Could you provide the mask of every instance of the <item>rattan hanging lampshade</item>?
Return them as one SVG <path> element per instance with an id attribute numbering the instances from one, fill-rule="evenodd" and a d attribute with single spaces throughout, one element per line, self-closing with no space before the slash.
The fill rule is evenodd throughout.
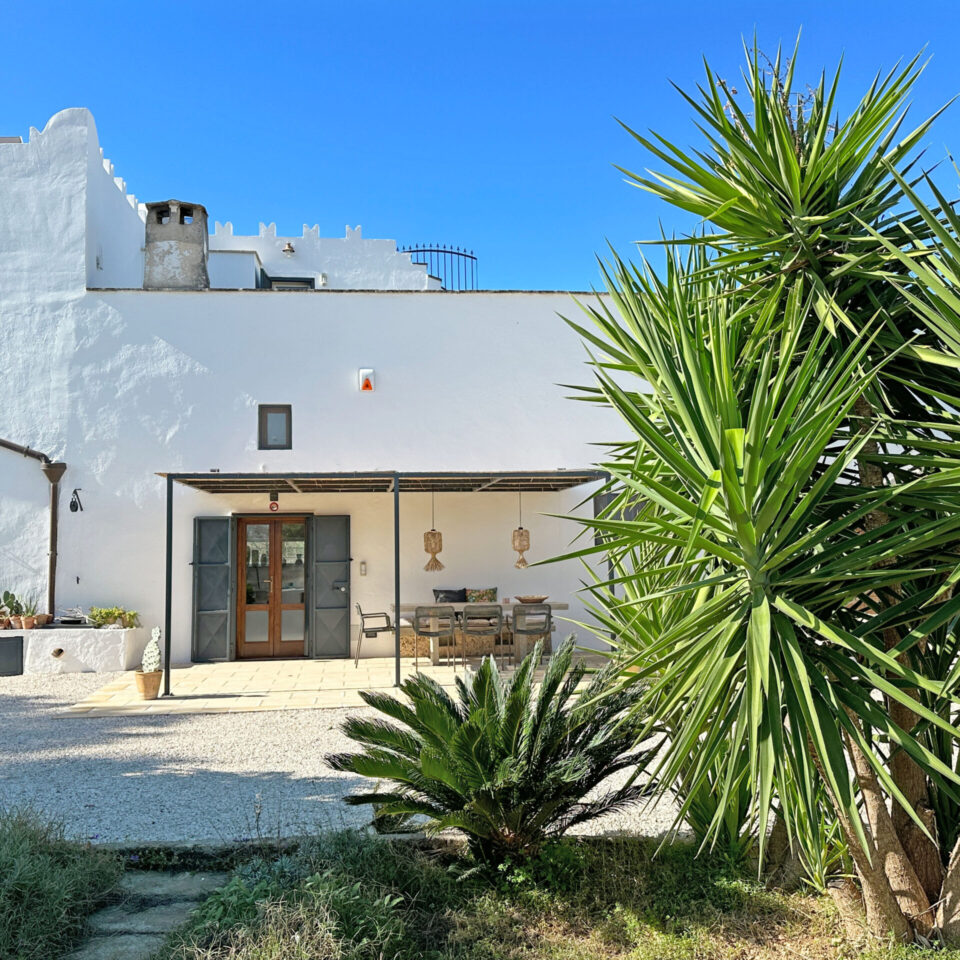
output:
<path id="1" fill-rule="evenodd" d="M 424 549 L 426 553 L 430 554 L 430 558 L 423 568 L 428 572 L 436 572 L 444 570 L 444 566 L 437 556 L 443 549 L 442 533 L 435 528 L 434 494 L 431 492 L 431 530 L 424 532 Z"/>
<path id="2" fill-rule="evenodd" d="M 524 528 L 522 524 L 522 493 L 518 493 L 518 528 L 514 529 L 512 536 L 512 547 L 518 554 L 518 558 L 514 565 L 518 569 L 526 568 L 528 564 L 524 554 L 530 547 L 531 542 L 530 535 L 530 531 Z"/>

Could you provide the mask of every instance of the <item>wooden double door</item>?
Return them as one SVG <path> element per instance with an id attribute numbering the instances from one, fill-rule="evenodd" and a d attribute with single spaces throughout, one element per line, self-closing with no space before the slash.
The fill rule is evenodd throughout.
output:
<path id="1" fill-rule="evenodd" d="M 306 656 L 307 518 L 286 516 L 242 518 L 238 521 L 237 565 L 239 578 L 237 597 L 237 637 L 236 654 L 239 659 L 288 658 Z"/>

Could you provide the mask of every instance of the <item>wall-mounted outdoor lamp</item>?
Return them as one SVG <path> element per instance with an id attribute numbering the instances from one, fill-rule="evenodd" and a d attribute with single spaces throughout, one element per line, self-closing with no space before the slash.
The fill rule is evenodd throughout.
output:
<path id="1" fill-rule="evenodd" d="M 287 241 L 281 251 L 284 256 L 288 257 L 292 257 L 295 253 L 295 249 L 291 241 Z"/>
<path id="2" fill-rule="evenodd" d="M 82 488 L 75 488 L 72 492 L 71 498 L 69 502 L 69 510 L 74 513 L 83 511 L 83 506 L 78 494 Z"/>

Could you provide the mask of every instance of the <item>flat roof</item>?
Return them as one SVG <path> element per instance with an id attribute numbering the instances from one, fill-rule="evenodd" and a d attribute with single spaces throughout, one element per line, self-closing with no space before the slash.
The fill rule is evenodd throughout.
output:
<path id="1" fill-rule="evenodd" d="M 255 493 L 342 493 L 346 492 L 393 493 L 395 479 L 401 492 L 553 492 L 607 479 L 605 472 L 594 469 L 558 469 L 553 471 L 457 472 L 339 472 L 319 473 L 309 472 L 287 473 L 158 473 L 163 477 L 204 492 L 224 494 Z"/>

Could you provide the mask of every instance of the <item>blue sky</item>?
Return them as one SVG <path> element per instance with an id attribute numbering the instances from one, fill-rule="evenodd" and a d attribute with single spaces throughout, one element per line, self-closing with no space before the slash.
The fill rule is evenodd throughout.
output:
<path id="1" fill-rule="evenodd" d="M 2 0 L 3 50 L 0 60 L 0 135 L 23 135 L 67 105 L 92 109 L 106 153 L 142 201 L 175 197 L 205 204 L 212 220 L 232 221 L 237 233 L 255 232 L 259 221 L 276 221 L 279 233 L 299 234 L 303 223 L 320 223 L 321 235 L 342 236 L 345 224 L 362 224 L 365 236 L 463 245 L 477 251 L 483 288 L 586 289 L 599 282 L 595 258 L 609 242 L 628 255 L 631 242 L 684 223 L 660 202 L 625 184 L 613 164 L 640 169 L 648 160 L 613 117 L 638 129 L 651 128 L 684 145 L 698 142 L 688 110 L 668 81 L 689 88 L 701 78 L 703 54 L 722 75 L 735 78 L 742 58 L 741 38 L 757 32 L 762 48 L 771 51 L 803 30 L 799 75 L 812 81 L 844 54 L 847 101 L 857 100 L 874 72 L 924 48 L 933 58 L 913 98 L 916 119 L 960 92 L 960 6 L 956 0 L 758 2 L 498 2 L 297 2 L 49 3 Z M 960 148 L 960 103 L 939 121 L 926 145 L 931 161 Z M 949 169 L 943 185 L 954 191 L 957 180 Z"/>

